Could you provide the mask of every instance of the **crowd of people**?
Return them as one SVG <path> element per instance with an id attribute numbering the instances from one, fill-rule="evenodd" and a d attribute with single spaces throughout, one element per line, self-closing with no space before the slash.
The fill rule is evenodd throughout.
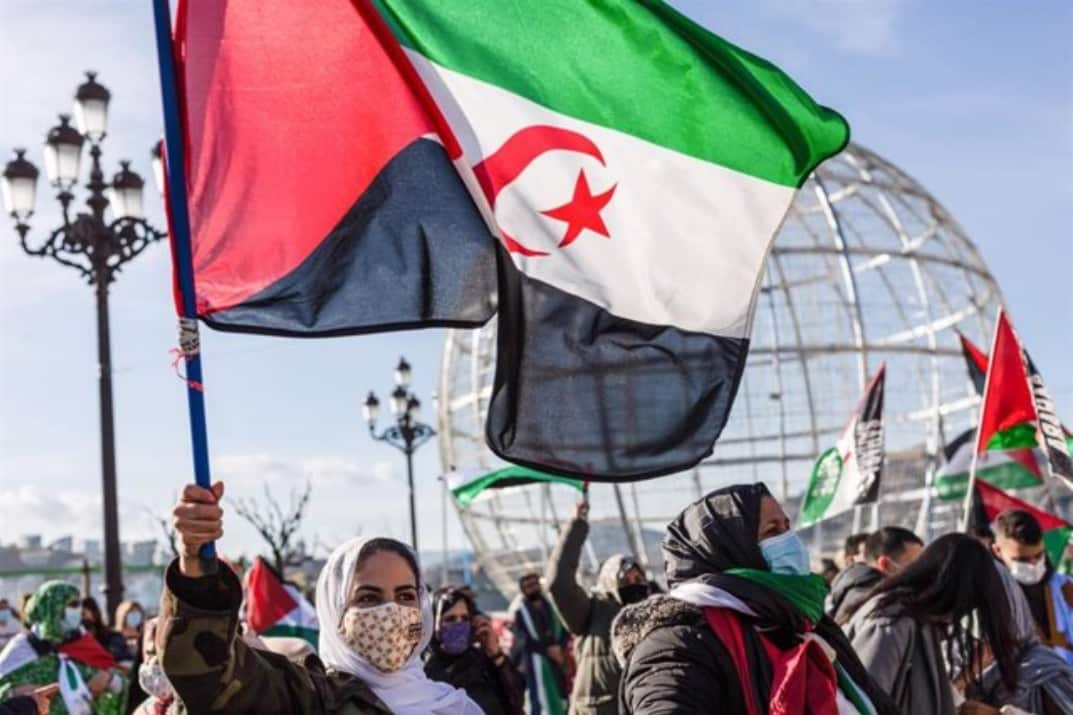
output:
<path id="1" fill-rule="evenodd" d="M 0 598 L 0 713 L 242 713 L 572 715 L 723 713 L 730 715 L 1056 714 L 1073 712 L 1073 579 L 1057 572 L 1046 555 L 1044 533 L 1033 515 L 1016 509 L 1002 513 L 990 528 L 943 535 L 928 543 L 908 529 L 891 525 L 847 539 L 841 569 L 826 563 L 814 574 L 813 559 L 777 500 L 759 483 L 718 490 L 688 506 L 668 525 L 662 546 L 666 592 L 631 554 L 617 554 L 605 560 L 591 589 L 579 582 L 579 569 L 589 532 L 588 505 L 583 502 L 563 530 L 543 572 L 525 573 L 505 619 L 482 612 L 467 587 L 427 588 L 410 547 L 389 538 L 355 538 L 332 551 L 314 590 L 320 628 L 318 648 L 290 639 L 257 638 L 242 624 L 243 586 L 239 576 L 223 561 L 202 561 L 198 548 L 222 535 L 222 488 L 186 487 L 173 513 L 182 555 L 167 568 L 158 616 L 148 619 L 139 603 L 123 603 L 109 628 L 96 602 L 65 581 L 44 582 L 18 609 Z"/>

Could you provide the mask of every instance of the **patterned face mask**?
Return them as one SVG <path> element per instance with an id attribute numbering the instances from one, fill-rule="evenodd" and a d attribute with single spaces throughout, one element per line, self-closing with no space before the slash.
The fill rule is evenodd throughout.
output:
<path id="1" fill-rule="evenodd" d="M 340 627 L 340 634 L 348 645 L 375 667 L 384 672 L 396 672 L 406 664 L 420 641 L 422 633 L 422 614 L 418 608 L 402 606 L 393 601 L 378 606 L 364 609 L 353 606 L 347 609 Z"/>

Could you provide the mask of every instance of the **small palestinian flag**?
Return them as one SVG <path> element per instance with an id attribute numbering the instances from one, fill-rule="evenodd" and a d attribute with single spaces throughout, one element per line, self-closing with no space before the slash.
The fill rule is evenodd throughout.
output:
<path id="1" fill-rule="evenodd" d="M 1040 447 L 1044 454 L 1046 467 L 1051 476 L 1062 480 L 1068 485 L 1073 485 L 1073 464 L 1066 441 L 1066 434 L 1057 417 L 1053 402 L 1034 363 L 1027 357 L 1004 311 L 1000 307 L 988 368 L 975 450 L 978 455 L 995 450 L 1011 450 Z"/>
<path id="2" fill-rule="evenodd" d="M 1044 547 L 1051 564 L 1056 567 L 1062 562 L 1065 550 L 1073 530 L 1073 526 L 1059 517 L 1012 496 L 1002 490 L 983 481 L 976 481 L 975 486 L 974 512 L 977 518 L 985 518 L 987 523 L 991 523 L 1004 511 L 1011 509 L 1025 510 L 1038 520 L 1044 533 Z"/>
<path id="3" fill-rule="evenodd" d="M 884 460 L 884 437 L 882 419 L 885 376 L 885 366 L 881 366 L 868 385 L 837 445 L 823 453 L 815 464 L 799 517 L 802 526 L 810 525 L 858 505 L 875 502 L 878 498 L 880 477 Z"/>
<path id="4" fill-rule="evenodd" d="M 1041 464 L 1045 457 L 1040 449 L 1017 448 L 1010 450 L 988 450 L 977 458 L 976 478 L 1005 490 L 1032 488 L 1043 484 Z M 938 497 L 942 500 L 963 499 L 968 485 L 976 430 L 969 429 L 944 448 L 945 463 L 936 476 L 935 485 Z"/>
<path id="5" fill-rule="evenodd" d="M 553 483 L 564 484 L 585 493 L 585 481 L 546 473 L 524 467 L 514 465 L 489 472 L 482 470 L 456 471 L 446 475 L 447 483 L 457 503 L 464 508 L 469 506 L 479 495 L 487 490 L 500 489 L 537 483 Z"/>
<path id="6" fill-rule="evenodd" d="M 308 641 L 315 649 L 318 645 L 319 627 L 315 610 L 294 584 L 283 581 L 279 574 L 262 557 L 257 557 L 247 576 L 246 619 L 250 626 L 258 635 L 270 637 L 279 636 L 297 637 Z"/>

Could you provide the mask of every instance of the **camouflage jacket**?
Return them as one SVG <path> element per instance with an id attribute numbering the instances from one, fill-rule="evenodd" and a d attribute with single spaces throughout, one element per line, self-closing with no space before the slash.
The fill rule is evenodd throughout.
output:
<path id="1" fill-rule="evenodd" d="M 188 713 L 256 713 L 260 715 L 306 714 L 311 715 L 379 715 L 391 712 L 362 681 L 349 674 L 327 670 L 316 655 L 310 655 L 301 663 L 293 662 L 284 656 L 251 648 L 237 635 L 242 591 L 239 581 L 229 568 L 220 563 L 217 574 L 194 579 L 181 575 L 176 560 L 166 570 L 156 642 L 163 669 Z"/>

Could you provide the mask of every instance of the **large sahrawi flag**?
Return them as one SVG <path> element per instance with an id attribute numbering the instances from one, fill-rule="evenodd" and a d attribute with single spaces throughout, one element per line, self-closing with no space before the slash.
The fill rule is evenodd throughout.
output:
<path id="1" fill-rule="evenodd" d="M 850 420 L 836 445 L 823 453 L 815 464 L 802 506 L 799 521 L 804 527 L 844 511 L 855 506 L 875 502 L 878 497 L 885 451 L 882 415 L 884 397 L 885 365 L 881 367 L 869 383 Z"/>
<path id="2" fill-rule="evenodd" d="M 437 137 L 435 105 L 419 96 L 420 84 L 405 79 L 403 72 L 414 73 L 398 55 L 398 46 L 373 33 L 352 0 L 230 0 L 229 2 L 181 2 L 175 35 L 182 83 L 191 238 L 198 315 L 214 328 L 291 335 L 329 335 L 436 325 L 479 326 L 492 315 L 496 275 L 495 242 Z"/>
<path id="3" fill-rule="evenodd" d="M 374 0 L 377 7 L 436 100 L 463 150 L 457 164 L 506 250 L 499 277 L 498 363 L 485 433 L 492 450 L 509 461 L 600 481 L 649 477 L 688 468 L 709 453 L 727 418 L 746 359 L 754 303 L 767 251 L 797 189 L 818 164 L 848 143 L 848 124 L 836 113 L 818 105 L 779 68 L 720 39 L 663 3 L 652 0 L 543 0 L 536 2 L 409 0 Z"/>

